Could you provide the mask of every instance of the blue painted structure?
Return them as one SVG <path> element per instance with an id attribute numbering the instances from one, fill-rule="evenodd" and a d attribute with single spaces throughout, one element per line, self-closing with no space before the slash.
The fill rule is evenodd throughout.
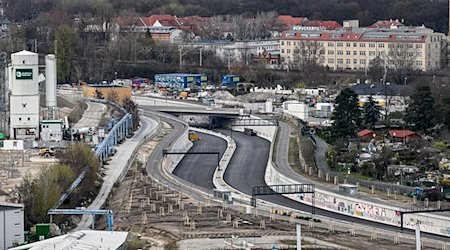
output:
<path id="1" fill-rule="evenodd" d="M 124 141 L 127 137 L 131 137 L 133 124 L 132 123 L 132 115 L 126 112 L 126 110 L 114 103 L 110 102 L 106 100 L 98 99 L 92 99 L 89 101 L 103 103 L 108 103 L 117 107 L 122 110 L 125 114 L 119 121 L 114 124 L 108 134 L 101 143 L 97 145 L 95 153 L 99 158 L 100 164 L 103 165 L 107 160 L 109 156 L 113 155 L 115 151 L 113 147 Z"/>
<path id="2" fill-rule="evenodd" d="M 50 209 L 47 214 L 50 215 L 50 223 L 52 223 L 52 215 L 85 215 L 85 214 L 94 216 L 92 224 L 92 229 L 94 229 L 95 224 L 95 215 L 106 215 L 107 217 L 108 230 L 113 232 L 113 211 L 111 210 L 97 210 L 77 209 Z"/>
<path id="3" fill-rule="evenodd" d="M 240 76 L 238 75 L 222 75 L 221 79 L 222 79 L 221 83 L 221 87 L 225 87 L 229 89 L 235 89 L 238 83 L 239 85 L 240 81 Z"/>
<path id="4" fill-rule="evenodd" d="M 104 103 L 108 103 L 120 109 L 125 114 L 119 121 L 114 123 L 114 124 L 107 135 L 101 143 L 95 148 L 95 153 L 98 157 L 101 166 L 106 163 L 108 157 L 115 153 L 114 145 L 115 146 L 119 143 L 124 141 L 127 137 L 131 137 L 133 124 L 132 123 L 132 115 L 124 109 L 115 103 L 106 100 L 100 99 L 89 99 L 93 102 Z M 57 204 L 55 204 L 54 208 L 58 208 L 65 200 L 75 188 L 79 185 L 86 175 L 89 169 L 88 165 L 80 174 L 71 185 L 67 191 L 62 195 Z"/>
<path id="5" fill-rule="evenodd" d="M 201 87 L 204 86 L 206 87 L 208 79 L 207 80 L 207 75 L 203 74 L 186 74 L 175 73 L 171 74 L 157 74 L 154 76 L 155 80 L 155 85 L 173 88 L 180 90 L 187 88 Z"/>

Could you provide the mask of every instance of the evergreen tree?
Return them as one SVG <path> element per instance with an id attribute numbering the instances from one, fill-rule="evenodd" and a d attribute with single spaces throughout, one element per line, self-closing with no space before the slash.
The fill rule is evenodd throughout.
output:
<path id="1" fill-rule="evenodd" d="M 66 83 L 70 83 L 71 76 L 72 62 L 75 57 L 75 46 L 76 34 L 74 30 L 70 26 L 66 25 L 62 25 L 57 28 L 55 36 L 56 40 L 56 45 L 57 67 L 58 71 L 57 72 L 57 77 L 59 81 L 63 81 Z"/>
<path id="2" fill-rule="evenodd" d="M 381 116 L 381 111 L 380 113 L 381 108 L 377 105 L 372 96 L 369 96 L 368 100 L 366 103 L 365 102 L 363 115 L 364 115 L 363 119 L 363 123 L 366 127 L 371 128 L 378 122 Z"/>
<path id="3" fill-rule="evenodd" d="M 426 132 L 430 128 L 434 126 L 433 122 L 434 116 L 433 110 L 434 104 L 434 99 L 432 96 L 431 91 L 429 86 L 419 86 L 416 90 L 415 94 L 411 98 L 412 102 L 407 109 L 405 118 L 406 122 L 410 124 L 416 131 Z"/>
<path id="4" fill-rule="evenodd" d="M 336 101 L 336 107 L 332 114 L 333 124 L 331 128 L 332 135 L 331 133 L 332 140 L 340 138 L 342 139 L 354 136 L 358 129 L 361 123 L 361 111 L 358 104 L 358 99 L 357 95 L 354 91 L 349 88 L 346 88 L 337 96 Z"/>

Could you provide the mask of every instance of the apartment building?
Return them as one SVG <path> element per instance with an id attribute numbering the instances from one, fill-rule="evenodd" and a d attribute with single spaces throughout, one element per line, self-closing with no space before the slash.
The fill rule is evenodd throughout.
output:
<path id="1" fill-rule="evenodd" d="M 442 50 L 446 41 L 445 35 L 441 33 L 437 33 L 430 29 L 423 26 L 412 27 L 404 26 L 400 23 L 392 21 L 392 25 L 387 27 L 378 25 L 365 28 L 355 27 L 345 27 L 334 30 L 330 30 L 306 27 L 303 30 L 300 26 L 295 30 L 284 31 L 280 40 L 281 59 L 284 64 L 294 63 L 306 56 L 311 60 L 311 56 L 320 64 L 330 69 L 367 70 L 371 61 L 378 57 L 388 68 L 397 68 L 408 64 L 415 70 L 427 71 L 439 69 L 441 67 L 442 55 Z"/>

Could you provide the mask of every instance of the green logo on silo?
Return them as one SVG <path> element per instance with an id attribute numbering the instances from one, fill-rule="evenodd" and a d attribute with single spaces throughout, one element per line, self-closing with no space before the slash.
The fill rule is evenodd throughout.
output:
<path id="1" fill-rule="evenodd" d="M 16 69 L 16 79 L 19 80 L 28 80 L 33 79 L 33 74 L 32 69 Z"/>

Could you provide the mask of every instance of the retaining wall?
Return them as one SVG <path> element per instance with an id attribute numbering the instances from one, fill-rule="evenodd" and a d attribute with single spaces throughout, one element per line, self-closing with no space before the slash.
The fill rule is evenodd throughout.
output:
<path id="1" fill-rule="evenodd" d="M 383 205 L 332 193 L 327 191 L 315 188 L 315 207 L 350 216 L 400 227 L 400 208 L 391 206 Z M 422 231 L 446 236 L 450 236 L 450 218 L 433 214 L 404 214 L 404 227 L 414 229 L 417 222 L 420 222 Z M 269 159 L 266 170 L 265 180 L 268 185 L 299 184 L 298 182 L 282 174 L 274 164 L 272 158 L 274 143 L 271 143 L 271 149 Z M 256 127 L 251 127 L 259 136 L 268 140 L 274 142 L 276 135 L 276 127 Z M 285 195 L 284 196 L 305 204 L 312 205 L 312 194 Z M 236 127 L 236 130 L 244 131 L 243 127 Z"/>

